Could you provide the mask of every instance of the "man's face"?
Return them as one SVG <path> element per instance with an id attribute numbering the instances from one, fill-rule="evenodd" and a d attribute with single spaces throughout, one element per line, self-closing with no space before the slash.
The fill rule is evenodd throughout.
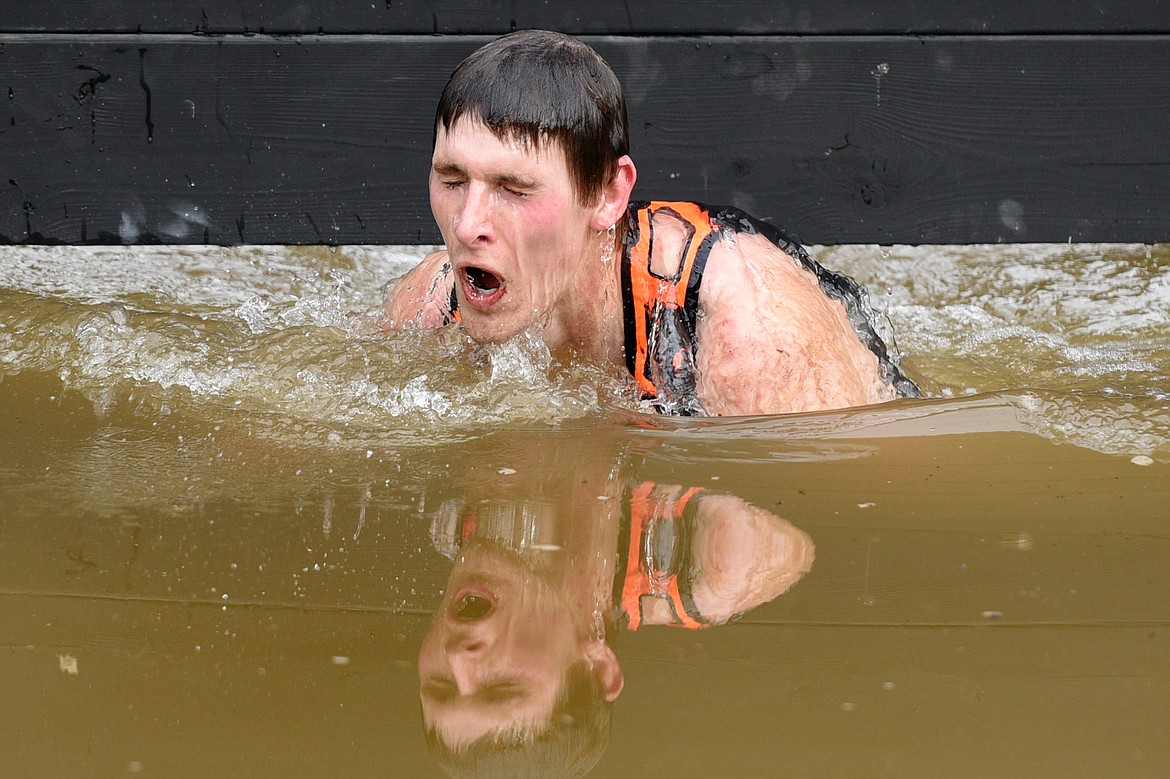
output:
<path id="1" fill-rule="evenodd" d="M 579 204 L 561 145 L 550 141 L 537 148 L 500 138 L 478 120 L 464 118 L 456 121 L 449 130 L 438 129 L 429 182 L 431 208 L 448 248 L 464 330 L 478 342 L 504 341 L 539 321 L 546 323 L 566 315 L 573 296 L 587 292 L 580 274 L 583 262 L 596 260 L 596 244 L 590 224 L 594 209 Z"/>
<path id="2" fill-rule="evenodd" d="M 563 598 L 510 554 L 489 545 L 475 544 L 461 552 L 449 581 L 445 597 L 421 646 L 418 664 L 424 725 L 434 728 L 450 747 L 466 745 L 491 732 L 540 729 L 550 718 L 568 668 L 585 657 Z"/>

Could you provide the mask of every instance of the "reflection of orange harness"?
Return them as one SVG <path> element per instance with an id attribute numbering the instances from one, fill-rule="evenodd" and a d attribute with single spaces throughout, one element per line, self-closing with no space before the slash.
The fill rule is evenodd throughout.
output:
<path id="1" fill-rule="evenodd" d="M 699 289 L 705 265 L 720 228 L 704 206 L 690 202 L 656 201 L 631 205 L 628 225 L 627 244 L 622 270 L 627 367 L 646 399 L 655 399 L 660 411 L 679 414 L 703 414 L 697 394 L 694 351 L 696 321 L 699 304 Z M 685 239 L 680 258 L 659 257 L 660 263 L 667 267 L 678 266 L 672 275 L 660 275 L 653 270 L 655 255 L 654 233 L 656 218 L 666 218 L 685 229 Z"/>
<path id="2" fill-rule="evenodd" d="M 645 597 L 665 600 L 669 604 L 674 621 L 669 624 L 699 630 L 707 625 L 695 606 L 691 597 L 687 570 L 691 564 L 689 553 L 689 529 L 683 516 L 687 504 L 702 488 L 690 488 L 670 504 L 651 497 L 656 484 L 645 481 L 633 488 L 630 498 L 629 546 L 625 572 L 621 581 L 620 602 L 631 630 L 636 630 L 642 623 Z"/>

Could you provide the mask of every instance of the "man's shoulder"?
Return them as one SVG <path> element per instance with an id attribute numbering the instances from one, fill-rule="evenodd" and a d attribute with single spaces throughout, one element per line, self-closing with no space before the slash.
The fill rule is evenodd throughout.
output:
<path id="1" fill-rule="evenodd" d="M 651 213 L 663 209 L 667 209 L 691 222 L 708 221 L 715 229 L 732 233 L 744 232 L 761 234 L 788 254 L 795 256 L 805 253 L 797 236 L 766 218 L 758 217 L 737 206 L 706 203 L 701 201 L 679 200 L 631 200 L 628 206 L 629 215 L 634 219 L 644 212 Z"/>
<path id="2" fill-rule="evenodd" d="M 440 250 L 427 255 L 419 264 L 402 276 L 387 285 L 383 305 L 383 316 L 389 330 L 400 330 L 414 327 L 426 329 L 443 326 L 450 323 L 456 315 L 451 304 L 454 281 L 446 250 Z"/>
<path id="3" fill-rule="evenodd" d="M 717 288 L 735 298 L 754 298 L 753 292 L 766 291 L 781 297 L 787 297 L 793 284 L 803 288 L 809 285 L 817 286 L 817 274 L 815 264 L 799 245 L 779 241 L 761 231 L 752 229 L 718 229 L 712 244 L 703 279 L 703 289 L 714 293 Z M 715 295 L 708 294 L 703 297 L 708 300 Z"/>

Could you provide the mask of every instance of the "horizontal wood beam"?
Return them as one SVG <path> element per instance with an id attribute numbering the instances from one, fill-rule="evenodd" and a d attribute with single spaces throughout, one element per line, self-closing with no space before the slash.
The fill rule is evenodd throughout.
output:
<path id="1" fill-rule="evenodd" d="M 256 33 L 279 34 L 347 33 L 411 34 L 499 34 L 522 28 L 548 28 L 572 34 L 661 35 L 756 34 L 899 34 L 1170 33 L 1170 4 L 1156 0 L 1073 0 L 1005 3 L 1000 0 L 957 0 L 929 3 L 918 0 L 885 0 L 863 4 L 850 0 L 693 0 L 683 3 L 676 0 L 597 0 L 593 2 L 486 2 L 482 0 L 432 0 L 428 2 L 325 0 L 306 2 L 275 2 L 260 0 L 202 0 L 197 4 L 163 0 L 120 0 L 106 3 L 89 0 L 56 0 L 50 3 L 10 2 L 0 19 L 0 32 Z"/>
<path id="2" fill-rule="evenodd" d="M 586 37 L 611 63 L 626 87 L 640 197 L 683 198 L 738 205 L 812 243 L 958 243 L 1010 241 L 1167 241 L 1170 233 L 1170 36 L 957 36 L 868 36 Z M 453 66 L 487 36 L 340 36 L 0 35 L 0 241 L 11 243 L 430 243 L 439 239 L 429 213 L 425 184 L 435 101 Z"/>

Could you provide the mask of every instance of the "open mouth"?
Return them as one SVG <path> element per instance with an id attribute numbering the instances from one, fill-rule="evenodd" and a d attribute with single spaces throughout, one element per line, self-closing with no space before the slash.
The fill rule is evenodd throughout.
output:
<path id="1" fill-rule="evenodd" d="M 476 289 L 484 294 L 489 294 L 499 289 L 501 285 L 501 280 L 494 274 L 489 271 L 476 267 L 468 267 L 465 272 L 468 283 Z"/>
<path id="2" fill-rule="evenodd" d="M 494 603 L 489 599 L 479 594 L 466 594 L 457 601 L 454 616 L 456 620 L 464 622 L 476 621 L 489 615 L 494 607 Z"/>
<path id="3" fill-rule="evenodd" d="M 487 586 L 471 583 L 462 587 L 457 591 L 448 608 L 449 618 L 459 622 L 473 622 L 488 617 L 496 609 L 496 596 Z"/>
<path id="4" fill-rule="evenodd" d="M 491 271 L 475 266 L 468 266 L 463 269 L 463 285 L 465 296 L 470 303 L 478 308 L 486 308 L 495 303 L 504 292 L 504 284 L 503 279 Z"/>

